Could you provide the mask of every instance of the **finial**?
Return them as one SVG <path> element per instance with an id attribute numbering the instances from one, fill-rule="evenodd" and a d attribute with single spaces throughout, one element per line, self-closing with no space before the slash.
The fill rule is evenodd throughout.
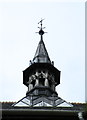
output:
<path id="1" fill-rule="evenodd" d="M 41 18 L 41 21 L 38 23 L 39 24 L 41 25 L 41 28 L 39 27 L 37 28 L 44 29 L 42 28 L 42 22 L 44 19 Z M 40 23 L 41 23 L 41 24 Z"/>
<path id="2" fill-rule="evenodd" d="M 43 29 L 46 27 L 42 27 L 43 23 L 42 25 L 42 21 L 45 19 L 41 19 L 40 22 L 37 23 L 41 25 L 42 26 L 37 28 L 41 29 L 39 30 L 41 31 L 35 33 L 40 33 L 38 34 L 42 36 L 44 33 L 48 33 L 43 31 Z"/>

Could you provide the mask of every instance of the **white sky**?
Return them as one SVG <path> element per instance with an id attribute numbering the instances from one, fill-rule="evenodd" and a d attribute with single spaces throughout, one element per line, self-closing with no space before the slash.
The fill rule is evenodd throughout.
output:
<path id="1" fill-rule="evenodd" d="M 69 102 L 85 102 L 85 3 L 78 0 L 80 2 L 59 2 L 55 1 L 55 2 L 50 1 L 40 2 L 32 2 L 24 1 L 20 2 L 20 0 L 17 2 L 5 2 L 0 2 L 0 101 L 17 101 L 26 95 L 27 89 L 27 88 L 23 83 L 23 78 L 22 71 L 28 67 L 29 66 L 29 62 L 30 58 L 32 60 L 34 56 L 36 49 L 40 39 L 40 36 L 34 32 L 38 32 L 38 25 L 37 23 L 42 19 L 40 18 L 45 18 L 44 22 L 43 20 L 43 25 L 47 28 L 44 30 L 48 33 L 43 36 L 46 47 L 51 60 L 55 62 L 54 63 L 55 67 L 59 69 L 61 72 L 61 77 L 60 81 L 61 83 L 56 89 L 58 93 L 58 95 L 64 99 Z"/>

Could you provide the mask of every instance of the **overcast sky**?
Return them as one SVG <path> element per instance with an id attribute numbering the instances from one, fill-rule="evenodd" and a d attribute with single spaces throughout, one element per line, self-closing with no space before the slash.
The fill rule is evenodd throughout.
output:
<path id="1" fill-rule="evenodd" d="M 52 2 L 48 1 L 42 2 L 31 2 L 25 1 L 19 2 L 0 2 L 0 101 L 17 101 L 19 100 L 25 96 L 27 91 L 27 87 L 23 84 L 23 75 L 22 71 L 26 69 L 29 65 L 29 60 L 32 60 L 36 51 L 36 49 L 40 39 L 40 36 L 34 32 L 38 32 L 38 23 L 41 19 L 42 18 L 46 18 L 43 22 L 43 26 L 47 28 L 45 30 L 47 33 L 43 36 L 44 42 L 51 60 L 54 61 L 54 66 L 61 71 L 61 74 L 60 85 L 58 85 L 56 89 L 60 97 L 69 102 L 85 102 L 85 3 L 83 2 Z"/>

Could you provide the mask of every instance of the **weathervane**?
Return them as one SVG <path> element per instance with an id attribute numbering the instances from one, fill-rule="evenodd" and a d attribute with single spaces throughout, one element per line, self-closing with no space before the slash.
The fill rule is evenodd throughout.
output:
<path id="1" fill-rule="evenodd" d="M 39 27 L 37 28 L 44 29 L 46 27 L 42 28 L 42 22 L 44 19 L 41 19 L 41 21 L 38 24 L 40 24 L 41 25 L 41 28 Z M 41 23 L 41 24 L 40 24 Z"/>
<path id="2" fill-rule="evenodd" d="M 41 19 L 40 22 L 37 23 L 41 25 L 42 26 L 37 28 L 41 29 L 39 30 L 41 31 L 35 33 L 40 33 L 38 34 L 42 36 L 44 33 L 48 33 L 43 31 L 43 29 L 46 27 L 42 27 L 43 23 L 42 25 L 42 21 L 45 19 Z"/>

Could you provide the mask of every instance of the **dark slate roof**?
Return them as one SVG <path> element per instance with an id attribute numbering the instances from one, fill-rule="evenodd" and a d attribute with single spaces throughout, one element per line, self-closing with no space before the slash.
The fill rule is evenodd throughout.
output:
<path id="1" fill-rule="evenodd" d="M 42 62 L 51 63 L 49 56 L 44 43 L 42 39 L 41 39 L 39 43 L 33 60 L 35 62 Z"/>
<path id="2" fill-rule="evenodd" d="M 1 120 L 7 120 L 15 118 L 13 119 L 15 120 L 21 118 L 21 120 L 24 120 L 26 118 L 26 120 L 27 120 L 31 118 L 33 118 L 35 120 L 37 118 L 38 120 L 38 118 L 42 119 L 43 117 L 43 120 L 46 120 L 47 117 L 47 120 L 49 119 L 53 119 L 52 118 L 56 120 L 61 119 L 59 120 L 64 120 L 69 118 L 69 120 L 79 120 L 78 117 L 78 113 L 82 113 L 82 115 L 84 119 L 85 120 L 87 120 L 87 111 L 85 109 L 86 104 L 78 103 L 80 104 L 74 103 L 70 103 L 73 104 L 74 107 L 66 108 L 68 107 L 57 107 L 59 108 L 55 107 L 56 108 L 52 107 L 46 107 L 42 108 L 44 107 L 37 108 L 39 107 L 32 108 L 34 107 L 29 108 L 23 107 L 19 108 L 21 107 L 15 107 L 11 106 L 16 102 L 2 102 L 2 117 L 3 119 Z M 27 116 L 27 118 L 25 117 Z"/>
<path id="3" fill-rule="evenodd" d="M 49 109 L 62 110 L 75 111 L 85 111 L 86 104 L 84 103 L 70 103 L 73 104 L 73 107 L 57 107 L 59 108 L 55 107 L 45 107 L 44 108 L 42 107 L 43 108 L 39 107 L 41 108 L 38 107 L 33 108 L 35 107 L 28 108 L 26 107 L 22 107 L 20 108 L 27 109 L 38 109 L 36 108 L 41 109 Z M 20 109 L 17 107 L 11 106 L 15 103 L 17 102 L 1 102 L 2 106 L 2 109 L 18 109 L 16 108 Z"/>

